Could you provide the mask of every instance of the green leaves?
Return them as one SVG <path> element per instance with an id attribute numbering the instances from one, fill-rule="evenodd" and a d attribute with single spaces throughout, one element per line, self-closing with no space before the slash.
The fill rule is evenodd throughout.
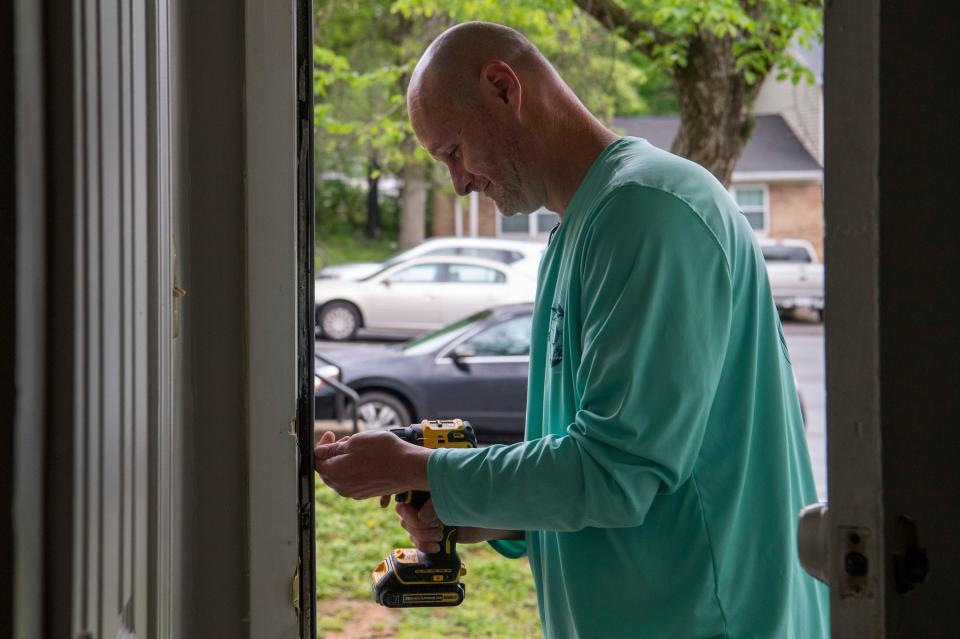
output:
<path id="1" fill-rule="evenodd" d="M 568 0 L 517 0 L 508 4 L 497 0 L 375 0 L 371 2 L 335 0 L 318 0 L 315 4 L 317 29 L 314 55 L 315 123 L 317 132 L 318 168 L 358 177 L 370 159 L 376 160 L 389 173 L 396 173 L 408 161 L 428 161 L 427 155 L 414 144 L 404 105 L 404 88 L 417 59 L 429 42 L 450 25 L 469 20 L 486 20 L 510 25 L 524 32 L 553 63 L 585 104 L 602 119 L 610 121 L 614 115 L 648 112 L 652 104 L 663 105 L 662 96 L 648 102 L 642 90 L 649 82 L 659 87 L 666 85 L 661 72 L 647 61 L 635 57 L 630 44 L 603 29 Z"/>
<path id="2" fill-rule="evenodd" d="M 594 0 L 579 3 L 598 17 L 597 7 L 617 6 L 627 10 L 619 15 L 620 21 L 611 28 L 612 32 L 646 57 L 652 64 L 668 71 L 686 66 L 690 45 L 705 37 L 726 42 L 729 52 L 734 58 L 735 68 L 750 85 L 759 82 L 774 67 L 788 70 L 787 77 L 803 79 L 809 76 L 796 69 L 798 62 L 790 53 L 791 42 L 807 47 L 811 42 L 822 40 L 822 3 L 802 0 L 641 0 Z M 631 39 L 628 33 L 640 33 Z"/>
<path id="3" fill-rule="evenodd" d="M 813 74 L 790 53 L 793 46 L 805 46 L 822 39 L 822 3 L 808 0 L 514 0 L 508 3 L 495 0 L 316 0 L 316 43 L 314 54 L 315 123 L 317 132 L 318 168 L 352 176 L 364 175 L 369 162 L 376 161 L 386 173 L 397 173 L 406 162 L 427 160 L 426 154 L 415 145 L 404 105 L 404 88 L 417 58 L 430 41 L 450 25 L 469 20 L 493 21 L 519 29 L 539 47 L 586 105 L 603 120 L 610 122 L 614 116 L 677 111 L 670 77 L 688 64 L 692 45 L 707 40 L 724 44 L 718 55 L 729 56 L 734 70 L 749 85 L 756 85 L 772 72 L 793 82 L 813 81 Z M 592 15 L 598 7 L 614 8 L 621 21 L 606 28 Z"/>

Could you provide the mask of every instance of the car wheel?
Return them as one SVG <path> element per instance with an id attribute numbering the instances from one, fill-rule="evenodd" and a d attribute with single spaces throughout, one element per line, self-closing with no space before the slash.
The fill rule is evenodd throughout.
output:
<path id="1" fill-rule="evenodd" d="M 351 339 L 355 336 L 360 323 L 360 317 L 359 312 L 355 306 L 347 302 L 332 302 L 325 305 L 318 314 L 318 324 L 322 335 L 328 339 L 336 341 L 343 341 Z"/>
<path id="2" fill-rule="evenodd" d="M 370 391 L 360 394 L 357 404 L 358 419 L 361 430 L 385 430 L 392 427 L 405 427 L 410 425 L 411 421 L 409 411 L 401 400 L 397 397 L 387 393 Z"/>

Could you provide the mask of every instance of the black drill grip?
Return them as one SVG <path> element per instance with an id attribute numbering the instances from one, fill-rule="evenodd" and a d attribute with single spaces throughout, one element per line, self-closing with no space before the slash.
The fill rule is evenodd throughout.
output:
<path id="1" fill-rule="evenodd" d="M 418 510 L 430 499 L 430 493 L 427 491 L 421 491 L 409 491 L 405 493 L 397 495 L 397 501 L 404 501 L 408 503 Z"/>
<path id="2" fill-rule="evenodd" d="M 477 446 L 476 437 L 469 423 L 457 420 L 431 422 L 426 420 L 407 427 L 393 427 L 388 430 L 401 439 L 412 444 L 431 448 L 448 447 L 466 447 L 473 448 Z M 449 527 L 440 522 L 441 537 L 439 553 L 425 554 L 427 558 L 436 558 L 438 561 L 456 555 L 457 527 Z M 397 502 L 410 504 L 418 510 L 431 498 L 428 491 L 408 491 L 396 495 Z"/>

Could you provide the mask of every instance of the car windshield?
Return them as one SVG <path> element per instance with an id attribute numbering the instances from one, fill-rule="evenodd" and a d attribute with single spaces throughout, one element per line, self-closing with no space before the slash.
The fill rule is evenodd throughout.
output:
<path id="1" fill-rule="evenodd" d="M 358 281 L 368 281 L 377 277 L 396 265 L 414 257 L 422 257 L 448 254 L 452 254 L 452 251 L 433 250 L 425 254 L 416 255 L 412 253 L 414 249 L 410 249 L 397 254 L 385 261 L 379 264 L 379 268 L 372 273 L 359 279 Z"/>
<path id="2" fill-rule="evenodd" d="M 456 337 L 467 331 L 476 324 L 490 317 L 492 311 L 484 310 L 467 317 L 426 335 L 407 342 L 402 347 L 404 352 L 409 355 L 422 355 L 435 351 Z"/>
<path id="3" fill-rule="evenodd" d="M 379 268 L 369 275 L 368 275 L 357 280 L 359 282 L 368 282 L 382 273 L 389 268 L 393 268 L 393 264 L 387 264 L 385 261 L 383 265 L 382 263 Z"/>
<path id="4" fill-rule="evenodd" d="M 358 281 L 368 281 L 380 275 L 386 270 L 399 263 L 416 256 L 414 253 L 414 247 L 395 254 L 386 260 L 380 263 L 376 271 L 368 275 L 358 279 Z"/>
<path id="5" fill-rule="evenodd" d="M 395 254 L 383 262 L 382 261 L 382 266 L 385 267 L 391 266 L 400 262 L 404 261 L 409 258 L 413 256 L 415 247 Z"/>
<path id="6" fill-rule="evenodd" d="M 764 258 L 767 262 L 782 262 L 809 263 L 811 260 L 807 250 L 800 246 L 774 245 L 761 247 Z"/>

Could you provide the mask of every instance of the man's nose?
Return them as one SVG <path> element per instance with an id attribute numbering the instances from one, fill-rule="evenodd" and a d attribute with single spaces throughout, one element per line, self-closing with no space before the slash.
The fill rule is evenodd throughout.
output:
<path id="1" fill-rule="evenodd" d="M 475 176 L 465 170 L 461 167 L 449 167 L 452 184 L 458 196 L 466 196 L 470 191 L 470 186 L 473 182 Z"/>

